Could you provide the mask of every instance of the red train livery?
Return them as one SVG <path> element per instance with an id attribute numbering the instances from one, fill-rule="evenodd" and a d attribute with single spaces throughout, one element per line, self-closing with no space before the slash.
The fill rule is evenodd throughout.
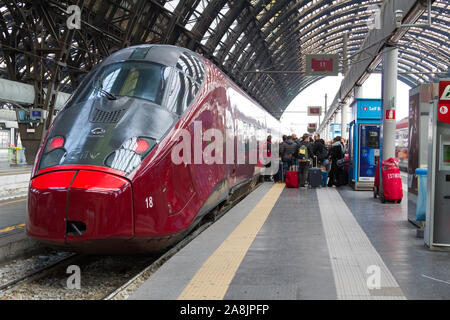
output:
<path id="1" fill-rule="evenodd" d="M 251 163 L 240 164 L 235 160 L 225 164 L 187 163 L 175 164 L 171 158 L 172 149 L 180 142 L 179 133 L 186 129 L 194 138 L 194 121 L 200 121 L 203 132 L 211 128 L 234 133 L 233 142 L 234 151 L 248 149 L 249 141 L 265 142 L 267 134 L 271 134 L 275 140 L 279 138 L 279 122 L 249 97 L 215 66 L 205 58 L 184 48 L 159 45 L 143 45 L 121 49 L 107 58 L 86 76 L 55 119 L 41 144 L 32 172 L 29 190 L 26 230 L 28 235 L 48 244 L 70 250 L 92 253 L 111 253 L 144 252 L 162 249 L 183 237 L 213 208 L 227 200 L 235 189 L 260 175 L 260 167 Z M 204 149 L 211 141 L 202 141 Z"/>

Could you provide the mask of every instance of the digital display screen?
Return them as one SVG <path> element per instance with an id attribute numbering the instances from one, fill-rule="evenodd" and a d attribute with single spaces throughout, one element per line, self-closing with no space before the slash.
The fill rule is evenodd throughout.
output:
<path id="1" fill-rule="evenodd" d="M 443 147 L 443 161 L 444 165 L 450 165 L 450 144 L 444 144 Z"/>
<path id="2" fill-rule="evenodd" d="M 37 118 L 42 117 L 42 111 L 38 111 L 34 110 L 31 112 L 31 116 L 34 118 Z"/>
<path id="3" fill-rule="evenodd" d="M 379 148 L 379 133 L 378 131 L 370 130 L 368 133 L 368 147 L 371 148 Z"/>

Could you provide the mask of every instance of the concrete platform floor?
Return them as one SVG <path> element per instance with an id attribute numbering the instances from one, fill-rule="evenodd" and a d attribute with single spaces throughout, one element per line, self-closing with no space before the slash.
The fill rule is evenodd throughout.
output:
<path id="1" fill-rule="evenodd" d="M 407 221 L 407 201 L 397 204 L 382 204 L 372 196 L 372 192 L 354 191 L 348 187 L 309 189 L 287 189 L 281 184 L 264 183 L 223 217 L 170 259 L 133 293 L 130 299 L 290 299 L 450 299 L 450 252 L 430 251 L 416 235 L 416 227 Z"/>

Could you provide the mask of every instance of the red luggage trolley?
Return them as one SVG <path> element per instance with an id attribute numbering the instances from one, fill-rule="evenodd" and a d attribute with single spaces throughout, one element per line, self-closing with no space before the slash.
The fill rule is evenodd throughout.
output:
<path id="1" fill-rule="evenodd" d="M 383 191 L 381 194 L 379 187 L 380 183 L 379 174 L 379 162 L 378 160 L 374 184 L 374 197 L 376 198 L 378 194 L 381 202 L 384 203 L 387 201 L 391 201 L 396 203 L 400 203 L 403 197 L 403 190 L 401 176 L 399 168 L 399 161 L 394 158 L 390 158 L 382 162 L 382 175 Z"/>

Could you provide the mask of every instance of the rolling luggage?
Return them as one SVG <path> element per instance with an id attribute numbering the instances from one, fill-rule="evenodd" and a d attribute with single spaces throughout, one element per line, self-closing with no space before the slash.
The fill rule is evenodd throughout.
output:
<path id="1" fill-rule="evenodd" d="M 315 166 L 311 168 L 308 169 L 308 182 L 310 187 L 314 188 L 318 187 L 322 185 L 322 171 L 321 169 L 317 167 L 317 157 L 314 157 L 313 160 L 313 166 L 315 161 Z"/>
<path id="2" fill-rule="evenodd" d="M 319 168 L 311 168 L 308 170 L 308 174 L 309 186 L 314 188 L 318 187 L 322 185 L 322 170 Z"/>
<path id="3" fill-rule="evenodd" d="M 285 177 L 286 187 L 289 188 L 298 188 L 299 185 L 298 170 L 297 166 L 293 165 L 295 166 L 291 166 L 289 171 L 286 172 L 286 179 Z"/>

